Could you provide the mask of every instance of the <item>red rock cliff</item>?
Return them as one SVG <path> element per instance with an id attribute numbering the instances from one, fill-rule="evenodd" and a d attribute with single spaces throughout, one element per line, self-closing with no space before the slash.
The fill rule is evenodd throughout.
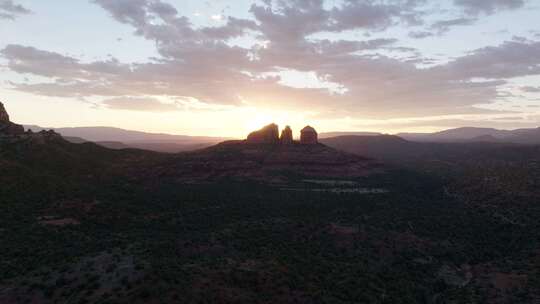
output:
<path id="1" fill-rule="evenodd" d="M 279 142 L 279 133 L 278 126 L 275 124 L 270 124 L 259 130 L 251 133 L 248 135 L 247 140 L 248 143 L 259 143 L 274 144 Z"/>
<path id="2" fill-rule="evenodd" d="M 0 101 L 0 135 L 17 135 L 24 134 L 24 130 L 23 126 L 10 122 L 10 119 L 8 114 L 3 104 Z"/>
<path id="3" fill-rule="evenodd" d="M 286 126 L 282 131 L 280 139 L 281 144 L 292 144 L 293 142 L 293 138 L 292 129 L 288 126 Z"/>
<path id="4" fill-rule="evenodd" d="M 303 144 L 317 144 L 318 142 L 318 135 L 316 131 L 313 127 L 309 126 L 307 126 L 301 130 L 301 134 L 300 143 Z"/>

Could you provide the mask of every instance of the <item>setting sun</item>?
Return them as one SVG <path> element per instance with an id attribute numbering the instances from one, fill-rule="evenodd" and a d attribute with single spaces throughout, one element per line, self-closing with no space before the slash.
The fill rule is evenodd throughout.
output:
<path id="1" fill-rule="evenodd" d="M 293 128 L 293 136 L 298 138 L 300 128 L 306 125 L 307 118 L 303 115 L 296 113 L 279 111 L 265 110 L 261 110 L 253 108 L 246 111 L 245 123 L 244 130 L 244 136 L 250 132 L 261 128 L 269 124 L 274 123 L 283 128 L 288 125 Z"/>

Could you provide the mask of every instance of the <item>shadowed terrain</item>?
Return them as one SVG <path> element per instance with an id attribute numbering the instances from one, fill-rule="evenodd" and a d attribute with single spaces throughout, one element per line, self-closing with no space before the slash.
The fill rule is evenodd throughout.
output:
<path id="1" fill-rule="evenodd" d="M 285 145 L 254 144 L 244 141 L 225 142 L 202 150 L 179 154 L 163 154 L 133 149 L 111 150 L 91 143 L 73 144 L 52 131 L 0 137 L 0 240 L 2 256 L 0 263 L 0 303 L 155 303 L 159 302 L 206 303 L 537 303 L 540 296 L 539 191 L 539 147 L 504 146 L 496 149 L 484 147 L 462 149 L 439 146 L 437 153 L 429 152 L 436 146 L 409 143 L 397 138 L 371 138 L 368 143 L 346 137 L 344 150 L 374 157 L 392 152 L 409 159 L 404 167 L 338 151 L 322 144 L 304 145 L 296 143 Z M 422 150 L 430 158 L 418 157 Z"/>

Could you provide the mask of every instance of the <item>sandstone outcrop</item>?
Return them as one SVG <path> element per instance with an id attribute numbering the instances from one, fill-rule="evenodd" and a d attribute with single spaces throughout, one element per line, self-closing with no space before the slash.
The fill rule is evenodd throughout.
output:
<path id="1" fill-rule="evenodd" d="M 289 144 L 293 144 L 293 138 L 292 129 L 289 127 L 291 126 L 286 126 L 282 131 L 280 139 L 280 143 L 288 145 Z"/>
<path id="2" fill-rule="evenodd" d="M 307 126 L 301 130 L 301 134 L 300 141 L 301 144 L 306 144 L 310 145 L 319 143 L 318 142 L 318 135 L 316 131 L 313 127 L 309 126 Z"/>
<path id="3" fill-rule="evenodd" d="M 0 135 L 21 135 L 25 133 L 23 126 L 16 124 L 12 123 L 6 110 L 5 109 L 4 105 L 0 102 Z"/>
<path id="4" fill-rule="evenodd" d="M 0 122 L 10 122 L 9 116 L 6 110 L 5 109 L 4 105 L 0 102 Z"/>
<path id="5" fill-rule="evenodd" d="M 279 127 L 275 124 L 270 124 L 259 130 L 253 132 L 248 135 L 246 142 L 253 144 L 274 144 L 291 145 L 297 143 L 293 139 L 293 135 L 292 130 L 290 126 L 286 126 L 282 131 L 279 137 Z M 307 126 L 301 130 L 300 144 L 307 145 L 313 145 L 318 144 L 318 135 L 315 129 L 311 126 Z"/>
<path id="6" fill-rule="evenodd" d="M 275 144 L 279 143 L 279 130 L 277 125 L 275 124 L 271 124 L 264 127 L 260 130 L 253 132 L 248 135 L 247 140 L 248 143 L 269 144 Z"/>

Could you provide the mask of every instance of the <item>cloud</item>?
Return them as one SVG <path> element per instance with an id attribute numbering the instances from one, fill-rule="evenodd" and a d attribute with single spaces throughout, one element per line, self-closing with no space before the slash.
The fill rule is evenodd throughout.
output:
<path id="1" fill-rule="evenodd" d="M 524 6 L 525 2 L 524 0 L 454 0 L 454 4 L 458 6 L 463 7 L 467 13 L 472 14 L 477 14 L 481 13 L 488 14 L 492 14 L 498 11 L 506 10 L 510 10 L 520 8 Z"/>
<path id="2" fill-rule="evenodd" d="M 198 51 L 194 49 L 189 55 L 193 58 L 187 62 L 183 62 L 176 60 L 164 60 L 141 64 L 123 64 L 114 59 L 84 63 L 75 58 L 56 53 L 18 45 L 7 45 L 0 53 L 7 61 L 7 65 L 10 70 L 20 73 L 37 75 L 50 78 L 50 82 L 36 83 L 12 83 L 16 89 L 49 96 L 91 96 L 158 95 L 185 96 L 189 95 L 207 103 L 226 104 L 239 104 L 238 94 L 234 90 L 235 86 L 246 86 L 251 85 L 250 79 L 245 75 L 239 72 L 234 73 L 223 68 L 223 59 L 225 64 L 234 64 L 234 59 L 228 60 L 227 56 L 233 57 L 234 53 L 229 55 L 217 48 Z M 215 55 L 221 52 L 221 57 Z"/>
<path id="3" fill-rule="evenodd" d="M 432 133 L 432 130 L 440 130 L 463 127 L 492 128 L 505 129 L 528 128 L 537 128 L 539 121 L 539 115 L 533 114 L 520 115 L 520 113 L 510 112 L 505 113 L 499 112 L 494 112 L 490 113 L 473 113 L 465 115 L 452 115 L 430 116 L 415 118 L 381 119 L 358 121 L 353 123 L 354 129 L 359 130 L 398 130 L 402 132 L 408 132 L 405 130 L 425 130 Z"/>
<path id="4" fill-rule="evenodd" d="M 106 107 L 146 111 L 182 110 L 179 104 L 162 103 L 153 97 L 176 99 L 190 98 L 208 106 L 251 106 L 309 112 L 322 117 L 337 116 L 390 117 L 488 112 L 473 106 L 493 102 L 500 98 L 499 88 L 511 77 L 540 74 L 540 42 L 515 39 L 496 46 L 479 49 L 446 63 L 424 68 L 416 67 L 423 58 L 403 59 L 390 57 L 389 51 L 406 51 L 395 38 L 329 39 L 326 35 L 356 29 L 375 31 L 397 25 L 417 25 L 422 23 L 421 1 L 394 1 L 376 2 L 345 0 L 339 5 L 328 7 L 320 0 L 267 1 L 250 6 L 251 20 L 224 16 L 223 23 L 217 26 L 195 26 L 171 5 L 160 0 L 93 0 L 116 20 L 133 28 L 135 34 L 154 42 L 160 56 L 145 63 L 125 64 L 113 58 L 101 61 L 84 62 L 74 57 L 22 45 L 7 45 L 0 53 L 11 71 L 45 77 L 47 81 L 11 83 L 13 89 L 48 96 L 75 97 L 98 97 Z M 339 95 L 324 86 L 292 86 L 278 75 L 283 69 L 301 75 L 309 74 L 342 90 Z M 435 22 L 429 33 L 445 32 L 449 27 L 471 23 L 472 17 Z M 237 37 L 252 41 L 254 46 L 239 46 L 230 42 Z"/>
<path id="5" fill-rule="evenodd" d="M 439 129 L 444 129 L 465 127 L 488 128 L 506 129 L 527 128 L 536 128 L 539 123 L 538 117 L 532 117 L 525 119 L 522 117 L 496 117 L 482 116 L 477 118 L 463 119 L 455 118 L 451 119 L 438 117 L 431 120 L 414 120 L 407 122 L 402 122 L 396 123 L 390 122 L 386 124 L 382 124 L 385 128 L 394 129 L 412 129 L 420 127 L 422 128 Z"/>
<path id="6" fill-rule="evenodd" d="M 117 59 L 110 59 L 106 61 L 98 61 L 87 64 L 81 62 L 75 58 L 52 52 L 41 50 L 31 47 L 11 44 L 6 46 L 0 53 L 5 58 L 8 60 L 8 67 L 13 71 L 20 73 L 27 73 L 47 77 L 56 78 L 73 79 L 78 78 L 92 80 L 105 77 L 116 74 L 129 72 L 130 68 L 129 65 L 121 64 Z"/>
<path id="7" fill-rule="evenodd" d="M 421 39 L 435 36 L 436 34 L 436 33 L 429 31 L 411 31 L 408 36 L 415 39 Z"/>
<path id="8" fill-rule="evenodd" d="M 524 6 L 525 2 L 524 0 L 454 0 L 453 3 L 457 8 L 461 8 L 463 11 L 458 14 L 458 16 L 450 19 L 444 19 L 435 21 L 428 27 L 423 30 L 416 30 L 409 33 L 409 37 L 416 39 L 421 39 L 438 35 L 442 35 L 446 33 L 456 26 L 469 26 L 474 24 L 480 20 L 481 15 L 491 15 L 502 11 L 518 9 Z M 421 13 L 418 12 L 414 15 L 421 25 Z"/>
<path id="9" fill-rule="evenodd" d="M 13 20 L 17 18 L 17 17 L 21 15 L 30 14 L 31 12 L 30 10 L 26 8 L 19 4 L 14 3 L 12 0 L 0 0 L 0 19 L 6 19 Z"/>
<path id="10" fill-rule="evenodd" d="M 384 4 L 378 3 L 374 1 L 345 1 L 345 5 L 334 8 L 331 12 L 331 24 L 330 28 L 334 30 L 339 31 L 362 28 L 385 29 L 394 24 L 398 23 L 402 23 L 410 25 L 420 25 L 424 22 L 421 19 L 421 13 L 415 10 L 416 6 L 422 1 L 390 1 Z"/>
<path id="11" fill-rule="evenodd" d="M 419 25 L 423 23 L 420 17 L 422 13 L 416 10 L 417 6 L 424 1 L 406 0 L 396 0 L 384 2 L 347 0 L 340 4 L 326 10 L 324 0 L 296 0 L 292 1 L 267 1 L 263 4 L 252 4 L 250 11 L 260 24 L 259 29 L 266 38 L 275 42 L 298 40 L 317 32 L 340 32 L 359 29 L 374 30 L 382 30 L 399 23 Z"/>
<path id="12" fill-rule="evenodd" d="M 540 87 L 536 86 L 525 86 L 521 87 L 521 89 L 523 92 L 530 93 L 540 93 Z"/>
<path id="13" fill-rule="evenodd" d="M 435 22 L 430 28 L 434 30 L 440 35 L 449 31 L 452 27 L 459 26 L 465 26 L 474 24 L 477 20 L 474 18 L 468 18 L 463 17 L 459 18 L 447 20 L 444 20 Z"/>
<path id="14" fill-rule="evenodd" d="M 515 77 L 540 74 L 540 41 L 524 41 L 520 39 L 507 41 L 498 46 L 492 46 L 479 49 L 474 51 L 467 55 L 458 58 L 446 65 L 435 69 L 443 75 L 452 79 L 460 80 L 474 78 L 506 79 Z"/>
<path id="15" fill-rule="evenodd" d="M 14 89 L 25 92 L 43 96 L 71 98 L 81 98 L 95 96 L 122 96 L 129 93 L 129 91 L 124 91 L 113 87 L 104 82 L 98 82 L 84 81 L 59 79 L 55 81 L 47 83 L 22 83 L 8 82 Z"/>
<path id="16" fill-rule="evenodd" d="M 154 98 L 128 97 L 120 97 L 102 101 L 102 104 L 111 109 L 118 110 L 140 111 L 149 112 L 169 112 L 178 111 L 179 107 L 174 103 L 164 103 Z"/>
<path id="17" fill-rule="evenodd" d="M 159 43 L 164 47 L 190 42 L 195 43 L 222 41 L 242 36 L 248 30 L 257 27 L 253 21 L 231 17 L 228 17 L 225 25 L 217 27 L 207 27 L 199 29 L 195 29 L 187 17 L 178 15 L 178 11 L 170 4 L 157 0 L 94 0 L 93 2 L 99 5 L 107 11 L 119 22 L 132 25 L 136 29 L 135 33 L 148 39 L 153 40 Z"/>

